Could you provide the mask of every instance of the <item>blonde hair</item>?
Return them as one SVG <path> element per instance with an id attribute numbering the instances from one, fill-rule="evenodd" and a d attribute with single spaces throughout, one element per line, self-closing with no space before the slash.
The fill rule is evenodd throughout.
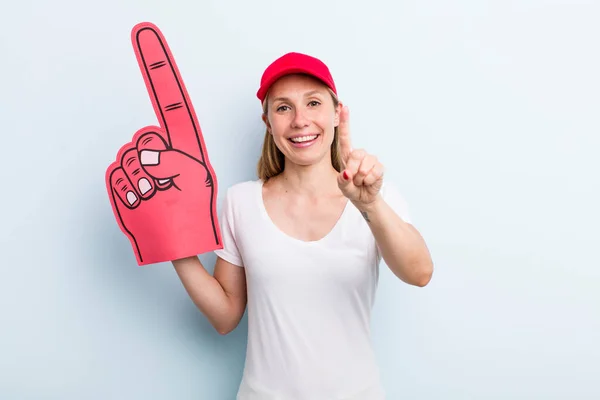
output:
<path id="1" fill-rule="evenodd" d="M 266 128 L 261 155 L 258 161 L 257 168 L 257 172 L 258 178 L 265 182 L 270 179 L 282 173 L 285 167 L 285 159 L 283 154 L 277 147 L 272 135 Z M 338 127 L 335 127 L 333 141 L 331 145 L 331 158 L 332 166 L 339 172 L 341 172 L 342 164 L 338 138 Z M 263 102 L 263 114 L 266 118 L 268 111 L 268 95 Z M 332 90 L 328 89 L 334 103 L 334 107 L 338 106 L 339 102 L 338 98 Z"/>

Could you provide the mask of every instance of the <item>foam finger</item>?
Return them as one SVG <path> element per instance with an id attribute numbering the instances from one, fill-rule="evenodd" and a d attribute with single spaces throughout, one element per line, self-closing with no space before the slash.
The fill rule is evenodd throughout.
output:
<path id="1" fill-rule="evenodd" d="M 136 192 L 142 199 L 146 199 L 152 196 L 156 190 L 154 179 L 142 168 L 137 149 L 133 147 L 123 154 L 121 166 L 130 181 L 135 188 Z"/>
<path id="2" fill-rule="evenodd" d="M 160 125 L 166 132 L 170 147 L 178 149 L 204 162 L 204 140 L 193 106 L 174 58 L 162 32 L 155 25 L 148 23 L 139 23 L 132 31 L 132 41 L 138 62 Z"/>
<path id="3" fill-rule="evenodd" d="M 143 168 L 144 164 L 149 162 L 154 164 L 159 162 L 159 152 L 167 149 L 167 145 L 162 136 L 150 129 L 141 135 L 137 141 L 137 150 L 141 158 L 145 159 L 141 163 Z M 154 183 L 158 190 L 164 189 L 170 186 L 172 183 L 170 179 L 155 179 Z"/>
<path id="4" fill-rule="evenodd" d="M 127 176 L 122 168 L 118 167 L 110 174 L 110 182 L 114 193 L 126 207 L 131 209 L 136 208 L 140 204 L 141 200 L 134 186 Z"/>

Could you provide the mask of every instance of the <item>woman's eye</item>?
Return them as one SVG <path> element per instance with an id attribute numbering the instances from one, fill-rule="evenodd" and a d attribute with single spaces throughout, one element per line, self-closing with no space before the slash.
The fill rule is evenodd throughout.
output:
<path id="1" fill-rule="evenodd" d="M 277 111 L 284 111 L 284 109 L 288 106 L 283 105 L 281 107 L 280 105 L 277 109 Z"/>
<path id="2" fill-rule="evenodd" d="M 311 106 L 316 106 L 320 104 L 318 101 L 312 101 L 308 104 Z"/>

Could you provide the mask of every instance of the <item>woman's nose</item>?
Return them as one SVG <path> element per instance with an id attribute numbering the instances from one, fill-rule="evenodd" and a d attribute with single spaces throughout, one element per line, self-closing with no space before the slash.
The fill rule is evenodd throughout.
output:
<path id="1" fill-rule="evenodd" d="M 297 108 L 295 111 L 293 120 L 292 121 L 292 126 L 295 128 L 302 128 L 308 126 L 309 122 L 309 121 L 305 112 L 306 111 Z"/>

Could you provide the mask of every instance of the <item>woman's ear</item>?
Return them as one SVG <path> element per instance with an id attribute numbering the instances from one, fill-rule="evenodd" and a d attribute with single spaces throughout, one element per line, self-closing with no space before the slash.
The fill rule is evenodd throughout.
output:
<path id="1" fill-rule="evenodd" d="M 269 122 L 268 119 L 267 115 L 264 112 L 262 115 L 262 119 L 265 124 L 267 129 L 270 134 L 271 132 L 271 127 Z"/>
<path id="2" fill-rule="evenodd" d="M 340 117 L 341 111 L 343 108 L 343 103 L 341 102 L 339 102 L 335 109 L 334 123 L 334 127 L 338 127 L 340 121 Z"/>

